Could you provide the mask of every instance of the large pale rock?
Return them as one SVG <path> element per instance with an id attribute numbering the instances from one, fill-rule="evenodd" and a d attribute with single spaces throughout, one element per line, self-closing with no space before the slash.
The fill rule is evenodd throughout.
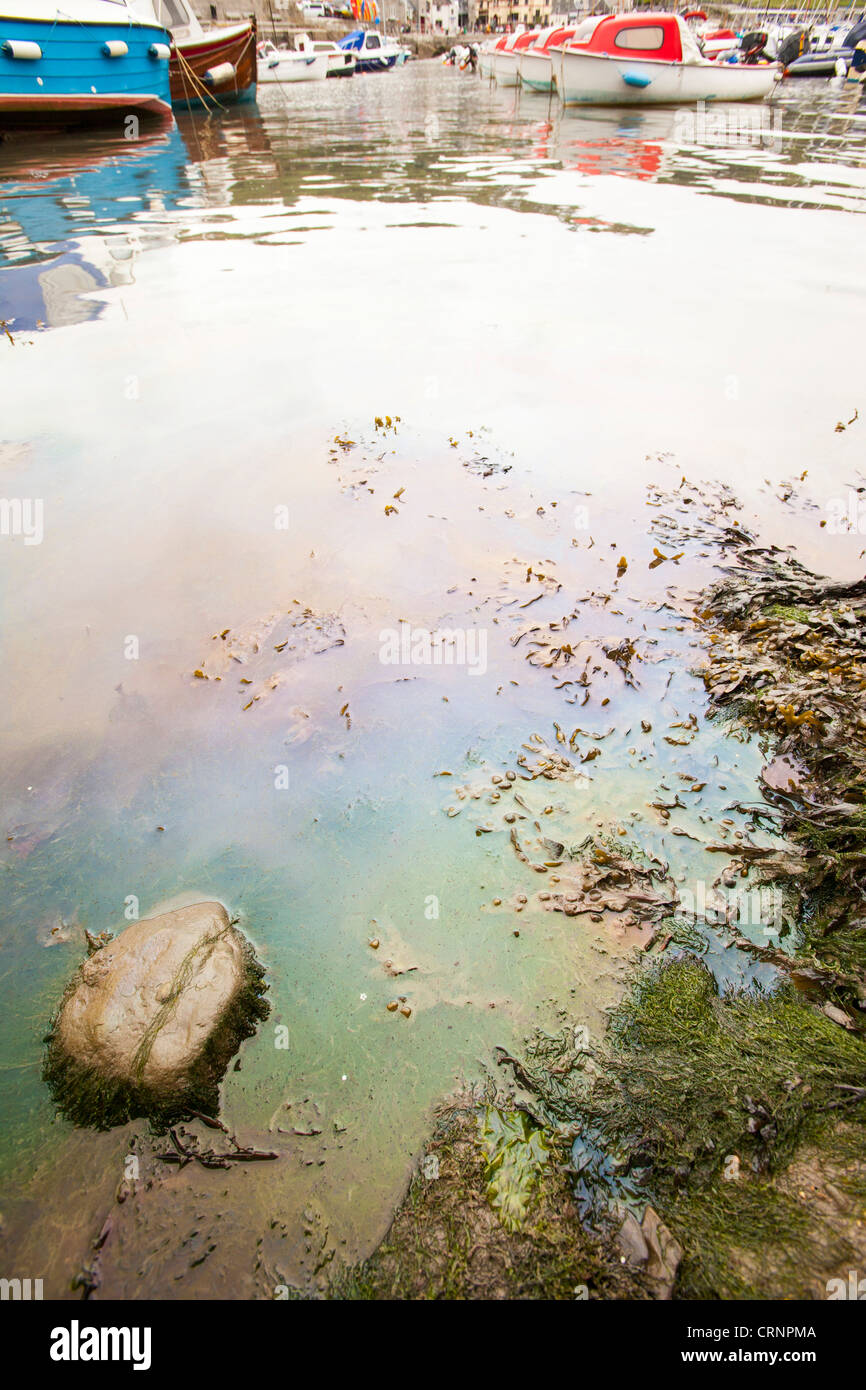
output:
<path id="1" fill-rule="evenodd" d="M 218 1086 L 230 1057 L 268 1011 L 263 999 L 262 972 L 247 941 L 230 922 L 222 904 L 207 901 L 132 924 L 85 961 L 68 988 L 50 1036 L 46 1075 L 61 1109 L 75 1120 L 105 1126 L 141 1113 L 164 1119 L 193 1108 L 214 1111 L 218 1102 Z"/>

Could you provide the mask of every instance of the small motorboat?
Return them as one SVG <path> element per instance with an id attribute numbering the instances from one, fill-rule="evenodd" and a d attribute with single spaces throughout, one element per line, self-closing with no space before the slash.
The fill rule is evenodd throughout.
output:
<path id="1" fill-rule="evenodd" d="M 329 76 L 329 56 L 327 52 L 318 53 L 299 49 L 277 48 L 269 39 L 258 44 L 257 57 L 257 78 L 259 84 L 277 83 L 282 84 L 301 81 L 324 80 Z"/>
<path id="2" fill-rule="evenodd" d="M 338 45 L 342 50 L 352 52 L 355 59 L 355 71 L 359 73 L 372 72 L 388 70 L 405 62 L 408 55 L 407 51 L 386 36 L 369 30 L 355 30 L 338 41 Z"/>
<path id="3" fill-rule="evenodd" d="M 616 105 L 673 104 L 706 101 L 741 101 L 762 99 L 769 95 L 780 76 L 780 65 L 765 61 L 712 62 L 702 55 L 695 36 L 681 17 L 670 13 L 645 12 L 589 18 L 578 26 L 572 39 L 551 49 L 557 90 L 565 105 Z"/>
<path id="4" fill-rule="evenodd" d="M 115 0 L 0 0 L 0 127 L 50 125 L 67 127 L 110 117 L 153 115 L 170 117 L 169 63 L 172 41 L 165 27 L 157 22 L 152 11 L 142 19 Z"/>
<path id="5" fill-rule="evenodd" d="M 295 40 L 297 50 L 309 54 L 325 54 L 328 60 L 327 77 L 345 77 L 354 75 L 356 65 L 355 56 L 353 52 L 340 48 L 337 43 L 328 41 L 311 40 L 305 34 Z"/>
<path id="6" fill-rule="evenodd" d="M 522 88 L 545 93 L 551 92 L 555 85 L 551 47 L 568 41 L 575 33 L 575 28 L 553 27 L 541 31 L 536 35 L 535 42 L 519 51 L 518 66 L 520 84 Z"/>

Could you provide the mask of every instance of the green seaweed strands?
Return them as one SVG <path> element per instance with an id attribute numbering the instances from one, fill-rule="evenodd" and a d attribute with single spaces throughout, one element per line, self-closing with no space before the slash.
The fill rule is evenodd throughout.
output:
<path id="1" fill-rule="evenodd" d="M 847 585 L 831 583 L 809 571 L 791 557 L 753 547 L 706 596 L 701 614 L 711 637 L 704 677 L 715 710 L 752 730 L 774 736 L 779 757 L 797 762 L 798 774 L 793 783 L 766 787 L 763 796 L 780 811 L 780 826 L 792 844 L 793 854 L 758 869 L 758 878 L 791 886 L 800 904 L 800 955 L 843 976 L 834 1001 L 852 1010 L 851 1026 L 863 1026 L 858 1012 L 866 1005 L 866 579 Z"/>
<path id="2" fill-rule="evenodd" d="M 271 1009 L 264 996 L 267 989 L 264 969 L 256 959 L 251 944 L 243 937 L 244 969 L 242 983 L 178 1089 L 173 1095 L 153 1094 L 141 1081 L 143 1069 L 159 1028 L 165 1024 L 185 982 L 190 978 L 198 950 L 208 944 L 212 950 L 220 933 L 195 947 L 182 962 L 169 996 L 139 1046 L 134 1063 L 138 1084 L 106 1079 L 104 1075 L 69 1056 L 60 1043 L 57 1026 L 64 1005 L 81 980 L 77 971 L 68 985 L 48 1030 L 42 1076 L 60 1113 L 76 1125 L 106 1130 L 141 1117 L 147 1118 L 156 1132 L 165 1132 L 172 1123 L 196 1110 L 211 1117 L 219 1111 L 219 1087 L 229 1062 L 244 1039 L 253 1035 L 259 1023 L 267 1018 Z"/>
<path id="3" fill-rule="evenodd" d="M 504 1119 L 515 1120 L 503 1097 L 485 1096 L 458 1097 L 440 1106 L 425 1155 L 382 1243 L 369 1258 L 353 1267 L 334 1270 L 323 1287 L 296 1291 L 297 1295 L 352 1300 L 580 1299 L 647 1298 L 651 1296 L 640 1277 L 621 1262 L 620 1253 L 607 1235 L 588 1232 L 580 1226 L 564 1163 L 566 1150 L 557 1135 L 541 1135 L 549 1160 L 536 1164 L 530 1204 L 522 1220 L 507 1224 L 489 1199 L 489 1151 L 483 1135 L 493 1104 Z M 524 1132 L 521 1120 L 514 1134 Z"/>
<path id="4" fill-rule="evenodd" d="M 624 1187 L 655 1207 L 685 1251 L 676 1296 L 696 1298 L 801 1297 L 821 1279 L 821 1272 L 862 1257 L 846 1236 L 799 1198 L 789 1173 L 804 1153 L 822 1181 L 832 1172 L 852 1213 L 862 1215 L 866 1198 L 866 1165 L 863 1161 L 866 1044 L 858 1035 L 845 1032 L 784 982 L 775 992 L 741 991 L 720 996 L 711 972 L 691 955 L 636 967 L 630 992 L 613 1013 L 605 1042 L 592 1054 L 592 1080 L 586 1076 L 564 1030 L 559 1039 L 538 1033 L 514 1069 L 524 1087 L 531 1087 L 534 1105 L 551 1133 L 568 1128 L 616 1158 L 616 1181 L 606 1196 L 612 1209 Z"/>

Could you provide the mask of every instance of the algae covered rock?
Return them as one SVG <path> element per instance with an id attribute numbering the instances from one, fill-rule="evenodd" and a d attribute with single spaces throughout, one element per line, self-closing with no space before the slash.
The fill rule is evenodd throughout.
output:
<path id="1" fill-rule="evenodd" d="M 105 1128 L 143 1114 L 162 1124 L 192 1109 L 214 1114 L 218 1105 L 218 1087 L 228 1063 L 242 1041 L 268 1013 L 262 971 L 248 942 L 230 921 L 221 903 L 204 902 L 136 922 L 88 957 L 68 986 L 48 1039 L 45 1078 L 60 1110 L 75 1122 Z"/>

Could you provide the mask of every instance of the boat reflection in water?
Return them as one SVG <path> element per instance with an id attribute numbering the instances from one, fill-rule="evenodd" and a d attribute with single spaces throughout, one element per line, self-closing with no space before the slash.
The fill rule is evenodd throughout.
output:
<path id="1" fill-rule="evenodd" d="M 229 164 L 232 155 L 267 153 L 267 139 L 257 112 L 237 112 L 214 121 L 181 116 L 182 129 L 169 120 L 160 129 L 142 134 L 136 142 L 93 134 L 70 135 L 47 155 L 43 145 L 30 140 L 4 146 L 3 185 L 0 195 L 0 315 L 14 333 L 67 325 L 97 318 L 102 310 L 100 291 L 130 283 L 141 248 L 173 236 L 172 216 L 182 210 L 224 201 L 232 181 Z"/>

